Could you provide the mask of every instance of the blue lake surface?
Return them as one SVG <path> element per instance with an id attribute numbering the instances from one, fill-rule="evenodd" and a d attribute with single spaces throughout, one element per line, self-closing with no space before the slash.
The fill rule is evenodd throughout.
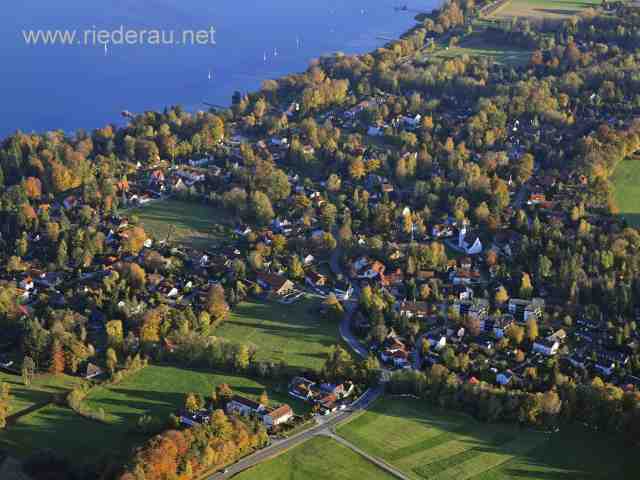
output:
<path id="1" fill-rule="evenodd" d="M 26 132 L 59 129 L 71 132 L 79 128 L 91 129 L 110 123 L 121 123 L 120 111 L 156 110 L 179 103 L 189 110 L 206 109 L 204 102 L 228 105 L 234 90 L 249 91 L 258 89 L 263 80 L 306 69 L 311 59 L 334 52 L 359 53 L 370 51 L 384 44 L 386 38 L 397 37 L 415 23 L 414 17 L 418 10 L 429 11 L 437 4 L 437 0 L 22 0 L 3 4 L 3 19 L 0 26 L 0 138 L 19 129 Z M 174 31 L 178 40 L 184 31 L 215 29 L 215 45 L 154 45 L 147 43 L 137 45 L 111 44 L 106 51 L 103 44 L 83 31 L 116 30 L 122 26 L 127 30 L 155 30 Z M 62 45 L 28 45 L 22 32 L 30 30 L 77 30 L 76 39 L 87 36 L 90 44 Z M 407 5 L 408 11 L 398 11 L 394 7 Z"/>

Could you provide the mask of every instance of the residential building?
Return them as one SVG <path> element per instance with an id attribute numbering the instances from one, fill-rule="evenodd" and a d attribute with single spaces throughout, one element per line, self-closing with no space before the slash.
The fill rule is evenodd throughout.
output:
<path id="1" fill-rule="evenodd" d="M 257 276 L 257 280 L 260 286 L 265 289 L 278 296 L 282 296 L 292 292 L 295 288 L 294 283 L 280 275 L 268 273 L 258 272 Z"/>
<path id="2" fill-rule="evenodd" d="M 294 415 L 290 405 L 284 404 L 279 407 L 268 412 L 262 417 L 264 425 L 269 428 L 288 422 Z"/>

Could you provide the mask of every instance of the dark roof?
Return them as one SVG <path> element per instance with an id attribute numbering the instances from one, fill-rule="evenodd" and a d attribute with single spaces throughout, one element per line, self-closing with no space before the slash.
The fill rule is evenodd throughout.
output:
<path id="1" fill-rule="evenodd" d="M 254 401 L 238 395 L 234 395 L 232 398 L 232 401 L 239 403 L 253 409 L 254 410 L 258 410 L 261 406 L 262 405 Z"/>
<path id="2" fill-rule="evenodd" d="M 279 290 L 290 280 L 280 275 L 260 272 L 257 275 L 257 279 L 269 285 L 272 289 Z"/>

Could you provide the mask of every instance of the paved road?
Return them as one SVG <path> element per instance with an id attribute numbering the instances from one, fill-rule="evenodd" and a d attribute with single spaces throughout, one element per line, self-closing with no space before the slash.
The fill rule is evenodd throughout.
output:
<path id="1" fill-rule="evenodd" d="M 346 420 L 357 412 L 366 408 L 382 394 L 383 388 L 379 386 L 378 387 L 370 389 L 348 408 L 341 412 L 325 417 L 318 417 L 316 426 L 283 440 L 276 440 L 270 446 L 260 450 L 251 455 L 246 457 L 229 467 L 226 473 L 219 472 L 208 477 L 207 480 L 218 480 L 230 478 L 264 461 L 274 457 L 295 446 L 318 435 L 327 434 L 331 429 L 341 422 Z"/>
<path id="2" fill-rule="evenodd" d="M 410 479 L 397 469 L 376 457 L 370 455 L 365 452 L 350 442 L 337 435 L 333 431 L 329 431 L 323 434 L 342 444 L 360 455 L 376 465 L 381 469 L 393 476 L 402 480 L 408 480 Z"/>

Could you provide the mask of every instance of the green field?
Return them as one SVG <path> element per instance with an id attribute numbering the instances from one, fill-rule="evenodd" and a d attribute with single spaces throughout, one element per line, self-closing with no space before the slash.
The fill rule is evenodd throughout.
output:
<path id="1" fill-rule="evenodd" d="M 146 232 L 152 235 L 157 239 L 164 240 L 173 228 L 171 240 L 199 248 L 206 248 L 229 238 L 231 234 L 230 229 L 231 219 L 223 209 L 199 203 L 171 199 L 167 200 L 155 201 L 142 207 L 124 211 L 123 214 L 128 216 L 135 215 L 139 218 Z"/>
<path id="2" fill-rule="evenodd" d="M 175 412 L 184 405 L 184 393 L 193 391 L 209 398 L 215 385 L 227 382 L 236 393 L 256 399 L 266 388 L 272 404 L 289 403 L 297 414 L 307 413 L 309 406 L 286 396 L 286 386 L 258 382 L 247 378 L 164 366 L 149 366 L 116 386 L 95 388 L 85 403 L 94 410 L 101 408 L 105 411 L 108 424 L 99 423 L 85 419 L 66 407 L 50 405 L 22 417 L 16 423 L 0 433 L 0 449 L 5 448 L 22 457 L 41 449 L 52 449 L 61 454 L 89 460 L 94 460 L 106 455 L 126 455 L 131 448 L 143 443 L 147 436 L 135 432 L 134 428 L 139 417 L 145 414 L 161 420 L 168 420 L 170 414 Z"/>
<path id="3" fill-rule="evenodd" d="M 640 465 L 631 449 L 626 448 L 613 438 L 604 434 L 591 432 L 578 427 L 564 428 L 556 434 L 521 429 L 517 426 L 479 423 L 467 415 L 439 411 L 419 400 L 394 400 L 387 398 L 379 401 L 367 412 L 338 428 L 338 434 L 368 452 L 399 468 L 411 479 L 463 480 L 473 478 L 477 480 L 536 479 L 560 480 L 570 479 L 631 478 Z"/>
<path id="4" fill-rule="evenodd" d="M 598 7 L 601 2 L 597 0 L 512 0 L 488 17 L 490 18 L 497 19 L 510 19 L 515 17 L 519 18 L 560 20 L 579 13 L 580 11 L 590 7 Z"/>
<path id="5" fill-rule="evenodd" d="M 258 347 L 257 359 L 276 362 L 283 361 L 290 367 L 305 369 L 320 369 L 324 363 L 329 348 L 339 342 L 338 325 L 323 318 L 318 313 L 319 305 L 318 301 L 307 299 L 288 306 L 277 303 L 267 303 L 245 302 L 236 307 L 230 317 L 215 331 L 216 335 L 235 342 L 242 343 L 251 342 Z"/>
<path id="6" fill-rule="evenodd" d="M 621 215 L 627 220 L 629 224 L 640 228 L 640 160 L 637 156 L 632 159 L 627 159 L 623 161 L 617 166 L 612 179 L 614 187 L 614 195 L 616 204 L 619 209 Z"/>
<path id="7" fill-rule="evenodd" d="M 485 57 L 493 59 L 496 63 L 517 66 L 526 64 L 531 57 L 532 51 L 516 47 L 508 47 L 503 44 L 497 44 L 486 39 L 482 31 L 475 32 L 468 37 L 462 40 L 458 46 L 447 48 L 439 48 L 433 56 L 441 58 L 451 58 L 463 55 L 467 55 L 471 57 Z"/>
<path id="8" fill-rule="evenodd" d="M 72 377 L 67 375 L 55 376 L 46 374 L 40 375 L 36 375 L 30 386 L 24 386 L 20 376 L 0 372 L 0 382 L 5 382 L 10 386 L 11 390 L 10 415 L 19 414 L 28 409 L 43 405 L 52 400 L 53 394 L 63 394 L 69 391 L 76 385 L 83 383 L 83 380 L 78 377 Z"/>
<path id="9" fill-rule="evenodd" d="M 316 437 L 274 459 L 259 465 L 234 477 L 237 480 L 254 480 L 259 479 L 286 480 L 352 480 L 356 479 L 365 480 L 390 480 L 394 478 L 346 447 L 327 437 Z"/>

